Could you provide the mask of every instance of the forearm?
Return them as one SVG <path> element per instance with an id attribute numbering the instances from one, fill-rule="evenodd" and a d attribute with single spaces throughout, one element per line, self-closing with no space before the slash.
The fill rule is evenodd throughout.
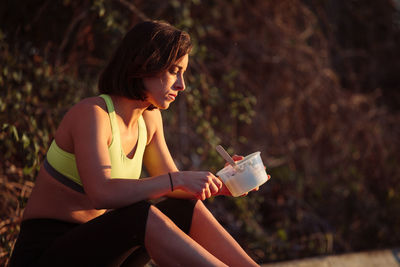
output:
<path id="1" fill-rule="evenodd" d="M 97 182 L 95 186 L 85 187 L 85 191 L 92 200 L 96 208 L 101 209 L 110 209 L 122 207 L 143 200 L 158 198 L 164 196 L 186 198 L 195 198 L 203 200 L 217 194 L 222 187 L 222 182 L 211 173 L 206 171 L 198 171 L 196 172 L 188 171 L 182 172 L 173 172 L 171 175 L 165 174 L 148 178 L 143 178 L 138 180 L 120 179 L 105 179 L 104 182 Z M 171 194 L 172 188 L 177 189 L 176 193 Z"/>
<path id="2" fill-rule="evenodd" d="M 174 189 L 174 191 L 172 192 L 167 193 L 165 196 L 173 198 L 190 199 L 196 199 L 196 196 L 192 194 L 179 189 Z"/>
<path id="3" fill-rule="evenodd" d="M 166 195 L 171 192 L 170 180 L 167 174 L 154 177 L 137 179 L 117 179 L 119 178 L 108 179 L 94 188 L 86 190 L 89 196 L 97 209 L 113 209 L 129 205 L 136 202 L 144 200 L 158 198 Z"/>

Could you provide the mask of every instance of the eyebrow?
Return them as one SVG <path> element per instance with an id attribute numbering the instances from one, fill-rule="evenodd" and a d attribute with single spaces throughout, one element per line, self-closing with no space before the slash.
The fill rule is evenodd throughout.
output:
<path id="1" fill-rule="evenodd" d="M 175 67 L 179 69 L 180 70 L 182 70 L 184 68 L 178 65 L 174 64 L 173 63 L 172 67 Z"/>

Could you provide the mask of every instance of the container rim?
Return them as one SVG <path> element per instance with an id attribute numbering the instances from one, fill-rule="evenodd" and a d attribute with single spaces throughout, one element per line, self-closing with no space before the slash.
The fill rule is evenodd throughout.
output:
<path id="1" fill-rule="evenodd" d="M 241 160 L 236 162 L 238 166 L 239 165 L 242 165 L 247 161 L 252 158 L 260 155 L 261 153 L 260 151 L 256 151 L 246 156 Z M 224 173 L 234 168 L 232 166 L 228 164 L 228 165 L 221 169 L 216 173 L 218 176 L 222 173 Z"/>
<path id="2" fill-rule="evenodd" d="M 237 166 L 238 165 L 242 164 L 252 158 L 260 155 L 262 153 L 259 151 L 255 151 L 257 152 L 254 152 L 246 156 L 241 160 L 237 162 Z"/>

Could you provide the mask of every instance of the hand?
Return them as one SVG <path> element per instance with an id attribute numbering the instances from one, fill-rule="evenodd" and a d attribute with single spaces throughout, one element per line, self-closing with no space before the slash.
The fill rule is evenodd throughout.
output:
<path id="1" fill-rule="evenodd" d="M 224 183 L 223 186 L 219 192 L 218 191 L 218 195 L 232 196 L 232 195 L 229 190 Z M 236 155 L 232 156 L 232 158 L 235 162 L 238 161 L 242 160 L 244 157 L 239 155 Z M 259 189 L 259 187 L 257 187 L 252 190 L 249 192 L 258 191 Z M 267 174 L 267 182 L 271 177 L 271 176 Z M 242 195 L 240 196 L 247 196 L 248 194 L 248 192 Z M 226 162 L 225 167 L 229 165 L 229 163 L 227 163 Z M 266 169 L 266 166 L 263 167 Z"/>
<path id="2" fill-rule="evenodd" d="M 216 176 L 209 172 L 203 171 L 185 171 L 173 173 L 174 184 L 176 184 L 176 188 L 178 188 L 189 193 L 193 194 L 197 199 L 204 200 L 218 193 L 224 184 L 216 177 Z"/>
<path id="3" fill-rule="evenodd" d="M 235 155 L 231 157 L 233 158 L 232 159 L 236 162 L 241 160 L 245 157 L 239 155 Z M 229 165 L 229 163 L 227 163 L 226 162 L 225 167 Z"/>
<path id="4" fill-rule="evenodd" d="M 228 196 L 232 196 L 231 192 L 229 190 L 226 186 L 222 181 L 221 179 L 222 187 L 217 194 L 218 195 Z"/>
<path id="5" fill-rule="evenodd" d="M 230 196 L 232 196 L 231 192 L 229 190 L 226 186 L 222 181 L 223 180 L 220 180 L 222 184 L 222 188 L 219 191 L 217 195 Z M 243 159 L 244 157 L 239 155 L 235 155 L 233 156 L 232 157 L 232 158 L 235 162 Z M 225 167 L 229 165 L 229 163 L 225 163 Z M 220 179 L 219 176 L 218 178 Z"/>

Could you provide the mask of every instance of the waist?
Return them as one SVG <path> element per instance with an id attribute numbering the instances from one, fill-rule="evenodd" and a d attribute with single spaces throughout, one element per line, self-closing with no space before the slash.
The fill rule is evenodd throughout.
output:
<path id="1" fill-rule="evenodd" d="M 95 209 L 87 195 L 79 193 L 63 185 L 56 180 L 42 167 L 37 177 L 36 182 L 24 212 L 23 220 L 26 220 L 36 218 L 47 218 L 56 219 L 69 222 L 78 223 L 84 223 L 103 214 L 107 210 L 99 210 Z"/>

